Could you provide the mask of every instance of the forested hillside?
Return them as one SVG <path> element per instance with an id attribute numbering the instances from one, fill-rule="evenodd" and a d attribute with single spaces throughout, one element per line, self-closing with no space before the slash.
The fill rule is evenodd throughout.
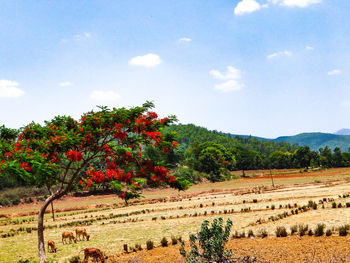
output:
<path id="1" fill-rule="evenodd" d="M 275 151 L 289 152 L 293 152 L 299 147 L 297 144 L 291 145 L 290 143 L 282 141 L 278 142 L 271 140 L 250 136 L 233 136 L 232 134 L 215 131 L 209 131 L 208 129 L 191 124 L 179 124 L 168 127 L 167 126 L 167 130 L 176 131 L 179 137 L 178 141 L 184 150 L 188 149 L 191 144 L 195 142 L 201 143 L 205 142 L 210 141 L 220 144 L 226 147 L 235 147 L 244 148 L 248 150 L 252 150 L 257 151 L 263 155 L 268 155 Z"/>

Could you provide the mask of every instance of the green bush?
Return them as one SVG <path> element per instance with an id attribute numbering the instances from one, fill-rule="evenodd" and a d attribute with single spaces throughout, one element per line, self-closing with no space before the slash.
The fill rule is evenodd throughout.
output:
<path id="1" fill-rule="evenodd" d="M 296 225 L 294 225 L 290 227 L 291 232 L 291 236 L 292 235 L 297 232 L 298 228 L 298 226 Z"/>
<path id="2" fill-rule="evenodd" d="M 67 261 L 70 263 L 81 263 L 82 262 L 79 257 L 80 256 L 74 256 Z"/>
<path id="3" fill-rule="evenodd" d="M 153 241 L 149 240 L 146 242 L 146 246 L 147 250 L 150 250 L 154 248 L 154 244 Z"/>
<path id="4" fill-rule="evenodd" d="M 344 224 L 344 226 L 339 227 L 338 232 L 339 232 L 339 236 L 347 236 L 348 232 L 347 233 L 347 228 Z"/>
<path id="5" fill-rule="evenodd" d="M 319 224 L 316 226 L 315 233 L 314 231 L 315 236 L 323 236 L 324 234 L 325 224 Z"/>
<path id="6" fill-rule="evenodd" d="M 228 219 L 225 226 L 223 224 L 223 220 L 221 217 L 217 219 L 214 219 L 210 227 L 209 225 L 209 221 L 205 220 L 202 224 L 200 232 L 196 235 L 190 235 L 190 246 L 191 248 L 189 252 L 186 252 L 184 248 L 184 242 L 181 242 L 180 254 L 185 258 L 187 263 L 200 262 L 221 262 L 232 255 L 231 251 L 227 251 L 223 248 L 227 242 L 229 238 L 232 225 L 232 221 Z M 197 245 L 197 239 L 200 247 L 200 250 Z"/>
<path id="7" fill-rule="evenodd" d="M 287 233 L 286 228 L 282 226 L 281 228 L 280 226 L 276 228 L 276 237 L 287 237 L 288 234 Z"/>
<path id="8" fill-rule="evenodd" d="M 299 236 L 304 236 L 305 234 L 308 230 L 308 225 L 300 224 L 298 226 L 298 230 Z"/>
<path id="9" fill-rule="evenodd" d="M 171 243 L 172 245 L 176 245 L 178 242 L 177 238 L 176 238 L 173 236 L 171 236 Z"/>
<path id="10" fill-rule="evenodd" d="M 166 237 L 164 237 L 160 240 L 162 241 L 160 242 L 162 247 L 167 247 L 168 245 L 168 241 Z"/>

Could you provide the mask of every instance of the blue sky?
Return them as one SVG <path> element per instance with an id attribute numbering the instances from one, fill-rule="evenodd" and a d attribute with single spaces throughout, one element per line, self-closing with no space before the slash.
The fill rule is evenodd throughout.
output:
<path id="1" fill-rule="evenodd" d="M 56 115 L 70 115 L 77 117 L 101 104 L 115 107 L 140 105 L 147 100 L 153 100 L 160 116 L 175 114 L 181 123 L 192 123 L 212 129 L 239 134 L 250 134 L 270 138 L 312 131 L 333 132 L 341 128 L 350 128 L 350 40 L 350 0 L 255 0 L 211 1 L 207 0 L 145 1 L 0 1 L 0 123 L 10 127 L 20 127 L 32 121 L 39 122 L 50 119 Z"/>

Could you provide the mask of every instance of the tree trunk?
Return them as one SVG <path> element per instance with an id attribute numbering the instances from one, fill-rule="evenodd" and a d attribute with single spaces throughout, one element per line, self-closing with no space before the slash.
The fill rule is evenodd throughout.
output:
<path id="1" fill-rule="evenodd" d="M 44 224 L 43 226 L 44 220 L 44 216 L 46 209 L 54 200 L 58 199 L 63 196 L 66 192 L 67 191 L 61 191 L 51 195 L 46 199 L 44 203 L 40 209 L 38 216 L 38 247 L 39 253 L 40 263 L 47 263 L 45 250 L 44 233 Z"/>
<path id="2" fill-rule="evenodd" d="M 53 200 L 51 203 L 52 217 L 54 222 L 55 220 L 54 209 L 53 204 Z"/>

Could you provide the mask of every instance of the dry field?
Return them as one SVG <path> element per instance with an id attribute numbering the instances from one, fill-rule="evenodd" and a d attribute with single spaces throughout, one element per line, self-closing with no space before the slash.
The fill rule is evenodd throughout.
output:
<path id="1" fill-rule="evenodd" d="M 254 255 L 265 262 L 350 262 L 347 253 L 350 253 L 348 237 L 338 237 L 335 229 L 339 226 L 350 223 L 350 208 L 346 208 L 346 203 L 350 203 L 350 168 L 313 171 L 308 173 L 289 170 L 273 171 L 275 188 L 271 187 L 269 171 L 251 171 L 246 174 L 252 178 L 236 179 L 228 182 L 212 183 L 204 183 L 191 187 L 186 193 L 179 193 L 171 189 L 149 190 L 144 193 L 144 198 L 126 207 L 113 196 L 67 197 L 55 203 L 56 217 L 54 222 L 49 212 L 45 217 L 45 240 L 55 240 L 58 249 L 56 254 L 48 254 L 51 262 L 65 262 L 74 255 L 78 255 L 86 247 L 98 247 L 109 256 L 108 262 L 183 262 L 176 246 L 128 254 L 121 254 L 124 243 L 133 246 L 138 243 L 144 248 L 147 240 L 152 240 L 158 247 L 162 237 L 181 236 L 185 241 L 189 234 L 198 231 L 203 220 L 218 217 L 231 218 L 233 222 L 232 233 L 252 230 L 257 234 L 263 228 L 269 233 L 269 238 L 239 239 L 230 240 L 228 247 L 234 251 L 237 256 Z M 40 206 L 40 204 L 27 204 L 9 208 L 0 208 L 0 257 L 0 262 L 17 262 L 21 258 L 36 258 L 37 252 L 36 214 Z M 289 232 L 290 226 L 300 223 L 308 224 L 311 229 L 319 223 L 324 223 L 326 228 L 334 231 L 331 237 L 300 237 L 273 238 L 276 226 L 285 226 Z M 82 241 L 75 244 L 62 245 L 60 234 L 64 231 L 74 231 L 77 225 L 84 225 L 91 237 L 91 241 Z M 307 205 L 310 199 L 318 204 L 317 210 L 307 208 L 303 211 L 297 208 Z M 341 203 L 342 207 L 332 208 L 333 198 L 337 205 Z M 2 238 L 1 237 L 13 232 L 13 236 Z M 297 214 L 292 214 L 292 210 L 299 210 Z M 322 206 L 319 201 L 326 200 Z"/>

